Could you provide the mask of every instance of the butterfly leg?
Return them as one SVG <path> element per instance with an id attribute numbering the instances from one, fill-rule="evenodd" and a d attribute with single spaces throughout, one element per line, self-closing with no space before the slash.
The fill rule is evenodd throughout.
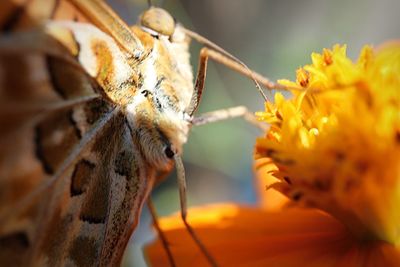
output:
<path id="1" fill-rule="evenodd" d="M 215 267 L 218 266 L 215 261 L 213 257 L 201 241 L 193 229 L 187 221 L 187 210 L 186 187 L 186 182 L 184 166 L 181 157 L 177 154 L 175 154 L 174 157 L 177 174 L 178 183 L 180 199 L 181 215 L 182 220 L 188 232 L 196 244 L 207 259 L 211 266 Z"/>
<path id="2" fill-rule="evenodd" d="M 147 201 L 147 205 L 150 212 L 152 218 L 153 224 L 161 241 L 163 248 L 164 248 L 171 266 L 171 267 L 175 267 L 176 265 L 166 237 L 159 224 L 158 219 L 157 213 L 152 200 L 150 196 Z"/>
<path id="3" fill-rule="evenodd" d="M 208 59 L 211 59 L 219 63 L 224 65 L 233 70 L 253 80 L 256 84 L 259 89 L 258 84 L 268 89 L 287 89 L 286 87 L 271 81 L 267 78 L 258 73 L 251 70 L 245 65 L 239 61 L 234 58 L 232 58 L 217 51 L 206 47 L 203 47 L 200 52 L 199 57 L 199 62 L 198 69 L 194 91 L 192 96 L 191 101 L 186 111 L 189 115 L 193 115 L 197 108 L 199 104 L 202 94 L 204 87 L 205 82 Z M 261 91 L 260 93 L 265 97 L 264 93 Z"/>
<path id="4" fill-rule="evenodd" d="M 244 106 L 237 106 L 230 108 L 217 110 L 210 112 L 205 113 L 195 117 L 192 120 L 192 124 L 195 126 L 221 121 L 233 118 L 242 117 L 248 122 L 259 128 L 264 131 L 269 127 L 264 123 L 258 120 L 257 117 Z"/>

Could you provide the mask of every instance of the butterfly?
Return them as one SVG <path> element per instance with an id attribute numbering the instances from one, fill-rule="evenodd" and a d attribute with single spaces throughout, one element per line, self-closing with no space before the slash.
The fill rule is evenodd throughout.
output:
<path id="1" fill-rule="evenodd" d="M 262 94 L 259 84 L 271 89 L 278 86 L 248 68 L 243 63 L 214 44 L 176 22 L 168 12 L 160 8 L 151 7 L 142 14 L 138 25 L 129 27 L 101 0 L 7 0 L 0 3 L 0 126 L 0 263 L 5 266 L 95 266 L 119 265 L 126 246 L 138 222 L 142 208 L 154 184 L 160 182 L 175 166 L 178 173 L 182 218 L 206 256 L 210 257 L 186 221 L 185 175 L 181 158 L 182 148 L 192 126 L 239 116 L 259 125 L 245 107 L 239 107 L 213 112 L 195 117 L 204 86 L 208 57 L 253 79 Z M 206 45 L 200 52 L 198 73 L 194 84 L 188 49 L 191 38 Z"/>

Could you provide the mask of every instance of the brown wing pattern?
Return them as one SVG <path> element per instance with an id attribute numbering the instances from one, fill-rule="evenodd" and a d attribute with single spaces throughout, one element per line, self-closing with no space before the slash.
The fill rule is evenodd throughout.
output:
<path id="1" fill-rule="evenodd" d="M 18 53 L 8 54 L 0 52 L 0 260 L 1 266 L 97 266 L 115 265 L 120 262 L 124 249 L 135 226 L 143 203 L 152 186 L 155 173 L 145 165 L 139 150 L 133 142 L 123 111 L 102 96 L 100 86 L 79 68 L 49 54 L 35 53 Z M 67 1 L 31 0 L 12 0 L 0 3 L 0 29 L 9 34 L 13 31 L 39 25 L 45 19 L 49 18 L 85 21 L 85 17 Z"/>
<path id="2" fill-rule="evenodd" d="M 2 32 L 7 32 L 30 28 L 41 25 L 45 21 L 49 19 L 56 20 L 67 20 L 85 22 L 91 22 L 90 19 L 79 11 L 75 7 L 69 0 L 2 0 L 0 6 L 0 28 Z"/>
<path id="3" fill-rule="evenodd" d="M 75 164 L 68 168 L 64 174 L 68 179 L 61 177 L 52 190 L 52 198 L 48 205 L 47 212 L 43 212 L 42 229 L 38 237 L 32 262 L 41 267 L 45 262 L 50 266 L 70 265 L 83 266 L 104 266 L 115 265 L 119 263 L 128 240 L 137 222 L 143 201 L 152 187 L 152 180 L 147 177 L 153 177 L 154 173 L 146 173 L 147 167 L 142 165 L 141 157 L 137 152 L 130 136 L 129 130 L 122 115 L 118 113 L 104 128 L 90 147 L 77 159 Z"/>

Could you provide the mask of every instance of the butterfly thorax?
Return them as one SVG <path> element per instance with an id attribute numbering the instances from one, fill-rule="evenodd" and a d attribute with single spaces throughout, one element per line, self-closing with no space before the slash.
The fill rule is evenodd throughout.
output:
<path id="1" fill-rule="evenodd" d="M 130 128 L 134 141 L 138 143 L 142 153 L 149 164 L 161 170 L 167 170 L 172 167 L 171 150 L 175 153 L 181 153 L 183 145 L 186 141 L 188 132 L 190 127 L 189 116 L 185 111 L 189 105 L 193 90 L 193 75 L 189 55 L 189 39 L 185 34 L 181 26 L 177 25 L 170 36 L 159 34 L 143 26 L 133 26 L 132 30 L 141 41 L 144 49 L 142 58 L 136 59 L 118 45 L 110 36 L 91 25 L 82 23 L 70 22 L 52 22 L 47 25 L 47 30 L 69 49 L 90 76 L 94 77 L 100 86 L 99 91 L 107 99 L 120 107 L 125 116 Z"/>
<path id="2" fill-rule="evenodd" d="M 183 32 L 181 27 L 177 26 L 174 33 L 171 37 L 162 35 L 157 35 L 148 29 L 139 27 L 133 27 L 133 30 L 140 39 L 149 53 L 137 66 L 138 72 L 137 92 L 127 106 L 129 124 L 134 128 L 138 137 L 150 153 L 148 153 L 149 161 L 153 163 L 157 166 L 162 166 L 165 162 L 169 162 L 168 157 L 165 153 L 158 153 L 154 151 L 170 149 L 177 153 L 181 153 L 183 145 L 186 141 L 190 125 L 189 120 L 189 116 L 185 111 L 189 105 L 193 90 L 193 78 L 192 69 L 189 60 L 189 40 Z"/>

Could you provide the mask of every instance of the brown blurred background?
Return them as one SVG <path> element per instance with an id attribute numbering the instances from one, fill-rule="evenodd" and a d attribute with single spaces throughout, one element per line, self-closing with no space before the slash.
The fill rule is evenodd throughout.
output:
<path id="1" fill-rule="evenodd" d="M 400 38 L 400 21 L 399 16 L 400 0 L 352 0 L 306 0 L 300 1 L 278 0 L 172 0 L 158 1 L 154 0 L 153 4 L 167 9 L 178 21 L 213 41 L 245 62 L 248 66 L 272 79 L 287 78 L 293 79 L 296 68 L 310 62 L 310 54 L 332 46 L 337 43 L 348 45 L 348 55 L 355 60 L 363 44 L 378 45 L 385 41 Z M 188 196 L 190 205 L 226 201 L 254 204 L 256 200 L 252 187 L 252 151 L 256 136 L 261 134 L 258 130 L 239 119 L 203 126 L 193 129 L 184 150 L 184 157 L 188 182 Z M 198 113 L 239 105 L 244 105 L 253 111 L 262 110 L 263 102 L 252 83 L 246 79 L 220 65 L 210 64 L 207 75 L 206 90 Z M 139 230 L 135 233 L 124 261 L 125 266 L 146 266 L 141 256 L 141 245 L 153 237 L 149 224 L 150 222 L 148 212 L 144 210 Z M 160 215 L 166 215 L 179 210 L 178 194 L 174 174 L 153 192 L 153 197 Z M 135 23 L 137 16 L 148 6 L 145 0 L 110 0 L 108 1 L 123 19 L 130 24 Z M 195 71 L 197 63 L 200 45 L 193 43 L 192 50 L 192 60 Z"/>

